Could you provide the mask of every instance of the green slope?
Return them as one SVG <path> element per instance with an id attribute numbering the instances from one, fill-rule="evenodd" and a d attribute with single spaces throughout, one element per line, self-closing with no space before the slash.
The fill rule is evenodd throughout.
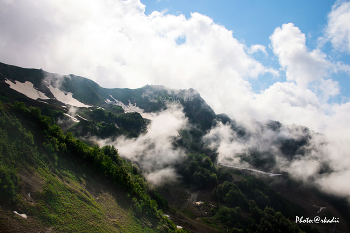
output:
<path id="1" fill-rule="evenodd" d="M 100 148 L 96 147 L 90 148 L 74 138 L 71 134 L 64 135 L 57 126 L 50 124 L 50 118 L 40 114 L 40 110 L 32 107 L 27 110 L 23 104 L 16 103 L 11 107 L 0 102 L 0 185 L 1 189 L 0 232 L 30 232 L 39 229 L 56 232 L 172 232 L 176 230 L 174 224 L 166 218 L 162 217 L 162 211 L 157 209 L 157 203 L 148 196 L 147 191 L 148 185 L 141 176 L 133 171 L 132 165 L 125 162 L 120 158 L 116 150 L 111 147 Z M 29 217 L 25 219 L 13 214 L 14 210 L 21 214 L 25 214 Z"/>

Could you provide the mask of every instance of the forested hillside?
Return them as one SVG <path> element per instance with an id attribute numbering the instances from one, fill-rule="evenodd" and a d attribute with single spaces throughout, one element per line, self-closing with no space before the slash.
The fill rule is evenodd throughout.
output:
<path id="1" fill-rule="evenodd" d="M 81 174 L 87 172 L 100 174 L 125 193 L 132 219 L 141 218 L 150 224 L 144 228 L 147 233 L 153 229 L 163 231 L 175 231 L 175 225 L 165 217 L 158 206 L 166 210 L 168 201 L 151 188 L 134 166 L 119 157 L 117 149 L 112 146 L 98 147 L 90 147 L 78 140 L 70 133 L 64 134 L 58 126 L 53 124 L 50 118 L 41 114 L 40 108 L 31 107 L 27 109 L 23 103 L 16 102 L 12 105 L 1 104 L 1 183 L 2 192 L 1 199 L 4 204 L 2 208 L 2 228 L 11 229 L 13 223 L 17 227 L 47 227 L 55 231 L 74 232 L 89 229 L 95 229 L 102 232 L 111 231 L 121 223 L 106 224 L 105 214 L 99 203 L 99 199 L 86 189 L 82 188 L 85 181 Z M 207 208 L 212 218 L 206 222 L 219 229 L 225 226 L 230 228 L 232 233 L 241 228 L 257 232 L 262 232 L 266 229 L 279 229 L 285 232 L 299 232 L 298 227 L 280 213 L 276 212 L 272 207 L 285 214 L 293 216 L 295 211 L 302 213 L 302 209 L 284 202 L 282 196 L 280 201 L 276 201 L 278 195 L 265 185 L 252 178 L 242 180 L 238 186 L 227 181 L 222 184 L 217 185 L 223 176 L 223 172 L 214 167 L 210 159 L 204 155 L 195 154 L 189 156 L 185 166 L 181 166 L 181 172 L 186 181 L 202 187 L 214 187 L 212 194 L 217 203 L 225 204 L 228 208 L 220 204 L 213 208 Z M 26 182 L 20 176 L 26 172 L 32 175 L 26 179 L 36 179 L 41 181 L 26 189 L 22 184 Z M 21 213 L 26 213 L 31 225 L 26 225 L 26 221 L 14 216 L 9 217 L 11 208 L 15 208 Z M 6 218 L 12 219 L 12 223 L 7 223 Z M 271 205 L 269 197 L 275 199 Z M 84 165 L 80 168 L 76 163 L 80 163 Z M 34 186 L 41 186 L 35 190 Z M 244 217 L 244 213 L 251 217 Z M 150 198 L 149 193 L 154 199 Z"/>
<path id="2" fill-rule="evenodd" d="M 102 232 L 125 231 L 130 232 L 141 231 L 148 232 L 179 231 L 171 221 L 163 217 L 158 205 L 163 208 L 167 208 L 167 203 L 144 179 L 137 169 L 131 164 L 119 157 L 117 149 L 111 146 L 99 147 L 90 147 L 73 137 L 71 133 L 64 134 L 58 126 L 53 124 L 50 118 L 41 114 L 40 108 L 31 107 L 27 109 L 24 104 L 17 102 L 10 106 L 2 103 L 0 107 L 1 155 L 1 214 L 0 231 L 5 232 L 29 232 L 38 229 L 50 229 L 56 232 L 77 232 L 86 231 Z M 108 186 L 101 188 L 110 188 L 116 192 L 105 192 L 99 189 L 101 185 L 91 186 L 100 181 Z M 12 213 L 13 209 L 26 214 L 27 219 L 21 219 Z M 117 212 L 118 219 L 110 218 L 111 212 Z M 151 199 L 149 194 L 156 198 Z M 110 184 L 116 188 L 108 187 Z M 115 200 L 116 193 L 119 197 Z"/>
<path id="3" fill-rule="evenodd" d="M 41 70 L 29 69 L 0 64 L 0 221 L 0 232 L 33 232 L 39 230 L 45 232 L 250 232 L 327 232 L 335 227 L 341 232 L 347 232 L 350 213 L 347 200 L 323 193 L 314 187 L 296 180 L 289 174 L 280 170 L 280 160 L 291 162 L 308 154 L 312 148 L 311 141 L 316 133 L 303 126 L 284 126 L 279 121 L 254 122 L 255 132 L 224 114 L 216 114 L 194 89 L 174 90 L 161 86 L 149 85 L 136 89 L 108 89 L 82 77 L 50 74 Z M 338 216 L 340 224 L 295 224 L 295 216 L 316 217 Z M 223 161 L 233 165 L 233 157 L 241 164 L 249 165 L 248 169 L 221 164 L 219 148 L 222 142 L 226 143 L 230 157 Z M 232 144 L 244 145 L 244 149 L 237 153 L 229 149 Z M 29 98 L 26 94 L 43 92 L 47 98 Z M 331 172 L 326 164 L 322 164 L 319 175 Z M 69 99 L 84 106 L 80 108 L 62 100 Z M 22 88 L 17 90 L 10 88 L 10 84 Z M 26 214 L 27 219 L 13 213 Z M 174 129 L 169 123 L 181 125 Z M 30 93 L 23 91 L 23 87 L 30 89 Z"/>

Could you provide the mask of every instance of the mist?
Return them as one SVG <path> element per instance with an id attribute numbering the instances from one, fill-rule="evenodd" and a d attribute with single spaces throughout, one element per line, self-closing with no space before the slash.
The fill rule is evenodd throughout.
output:
<path id="1" fill-rule="evenodd" d="M 262 157 L 267 153 L 273 157 L 273 166 L 268 166 L 268 168 L 259 168 L 265 172 L 286 172 L 293 179 L 303 182 L 304 185 L 316 187 L 328 194 L 336 195 L 347 198 L 350 203 L 350 194 L 349 190 L 350 186 L 347 181 L 349 177 L 350 161 L 348 149 L 347 138 L 342 135 L 342 141 L 339 137 L 329 136 L 312 131 L 305 127 L 294 125 L 282 125 L 277 130 L 267 126 L 269 122 L 249 122 L 249 128 L 245 128 L 245 136 L 239 136 L 230 123 L 224 124 L 220 122 L 203 137 L 204 142 L 212 149 L 218 153 L 218 163 L 243 168 L 257 168 L 251 164 L 242 159 L 242 153 L 251 158 L 250 151 L 258 151 Z M 281 142 L 292 139 L 297 141 L 306 140 L 306 143 L 299 148 L 293 156 L 286 155 L 281 148 Z M 330 128 L 328 132 L 332 132 Z"/>
<path id="2" fill-rule="evenodd" d="M 179 137 L 179 130 L 185 127 L 189 123 L 180 105 L 173 104 L 169 104 L 166 110 L 151 115 L 151 122 L 145 134 L 141 134 L 138 138 L 129 139 L 124 136 L 118 137 L 115 141 L 105 140 L 99 140 L 98 142 L 100 146 L 109 145 L 113 145 L 117 148 L 120 155 L 121 156 L 130 160 L 137 164 L 148 181 L 155 185 L 159 185 L 166 182 L 176 181 L 179 176 L 175 173 L 174 164 L 184 158 L 186 154 L 184 150 L 180 148 L 176 148 L 173 144 L 173 140 Z"/>

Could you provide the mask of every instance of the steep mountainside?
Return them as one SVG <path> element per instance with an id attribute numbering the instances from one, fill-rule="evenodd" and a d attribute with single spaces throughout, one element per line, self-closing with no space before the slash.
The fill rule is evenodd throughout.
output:
<path id="1" fill-rule="evenodd" d="M 192 89 L 179 91 L 168 89 L 162 86 L 147 86 L 137 89 L 117 88 L 109 89 L 100 87 L 97 83 L 85 78 L 73 75 L 68 75 L 64 76 L 55 74 L 48 73 L 42 70 L 32 69 L 25 69 L 18 67 L 0 63 L 0 80 L 2 93 L 8 92 L 9 82 L 28 83 L 29 87 L 32 83 L 32 92 L 42 92 L 46 97 L 33 95 L 32 99 L 37 99 L 44 102 L 50 103 L 54 103 L 58 106 L 64 106 L 69 103 L 74 106 L 81 107 L 74 100 L 89 106 L 106 106 L 106 104 L 116 104 L 124 106 L 126 109 L 135 110 L 141 112 L 155 112 L 165 108 L 167 102 L 177 102 L 182 104 L 187 117 L 194 123 L 197 123 L 206 130 L 210 128 L 215 117 L 215 113 L 205 102 L 196 91 Z M 70 95 L 71 92 L 71 98 L 62 98 L 62 95 Z M 132 108 L 136 106 L 142 109 Z M 15 86 L 13 83 L 11 86 Z M 11 94 L 9 97 L 13 97 Z"/>
<path id="2" fill-rule="evenodd" d="M 163 86 L 149 85 L 137 89 L 103 88 L 93 81 L 79 76 L 53 74 L 37 69 L 27 69 L 0 63 L 0 187 L 1 191 L 0 232 L 29 232 L 39 230 L 49 232 L 152 232 L 328 232 L 335 227 L 342 232 L 347 232 L 350 211 L 346 200 L 326 195 L 303 183 L 295 181 L 286 172 L 280 172 L 278 159 L 289 162 L 308 153 L 311 147 L 310 142 L 315 133 L 303 126 L 285 126 L 276 121 L 254 122 L 255 132 L 239 124 L 225 114 L 216 114 L 195 89 L 173 90 Z M 315 217 L 316 213 L 321 217 L 338 216 L 340 224 L 295 224 L 295 216 Z M 246 147 L 238 153 L 228 150 L 240 163 L 250 165 L 248 169 L 227 165 L 234 159 L 220 156 L 222 150 L 235 143 Z M 175 132 L 165 133 L 174 128 L 168 127 L 169 114 L 175 104 L 185 116 L 179 115 L 174 124 L 183 123 Z M 319 173 L 328 172 L 326 163 Z M 25 213 L 27 218 L 14 214 L 15 209 L 20 214 Z"/>

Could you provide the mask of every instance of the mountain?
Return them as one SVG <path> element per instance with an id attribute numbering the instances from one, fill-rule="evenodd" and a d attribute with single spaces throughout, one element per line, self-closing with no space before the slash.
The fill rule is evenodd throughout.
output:
<path id="1" fill-rule="evenodd" d="M 276 121 L 252 122 L 254 130 L 239 124 L 224 113 L 216 114 L 195 89 L 176 90 L 157 85 L 149 85 L 136 89 L 100 87 L 96 82 L 74 75 L 61 75 L 49 73 L 40 69 L 28 69 L 0 63 L 0 128 L 1 132 L 0 145 L 0 187 L 5 195 L 1 195 L 0 232 L 28 232 L 38 230 L 49 232 L 85 232 L 90 230 L 96 232 L 302 232 L 327 232 L 334 227 L 334 223 L 324 224 L 295 224 L 296 216 L 314 217 L 316 213 L 322 217 L 336 216 L 341 220 L 336 229 L 346 232 L 349 228 L 349 208 L 346 200 L 324 194 L 313 187 L 294 179 L 281 169 L 279 159 L 283 158 L 284 163 L 292 162 L 298 156 L 305 156 L 313 145 L 309 142 L 317 134 L 302 126 L 286 126 Z M 236 144 L 245 148 L 235 154 L 241 163 L 251 166 L 245 169 L 233 166 L 233 151 Z M 26 219 L 14 214 L 14 209 L 19 213 L 28 213 Z M 326 163 L 319 174 L 329 172 Z"/>
<path id="2" fill-rule="evenodd" d="M 0 63 L 0 91 L 4 100 L 21 101 L 36 106 L 42 106 L 42 103 L 47 103 L 62 111 L 71 115 L 68 108 L 72 106 L 85 108 L 90 107 L 90 109 L 101 108 L 116 113 L 115 106 L 121 106 L 125 113 L 132 112 L 140 113 L 143 118 L 147 118 L 147 113 L 158 112 L 167 108 L 167 104 L 176 103 L 180 104 L 192 127 L 189 133 L 192 139 L 191 145 L 197 148 L 201 137 L 209 130 L 219 122 L 230 124 L 237 134 L 243 137 L 246 133 L 245 129 L 237 125 L 235 121 L 224 114 L 216 114 L 208 104 L 203 100 L 198 92 L 192 89 L 184 90 L 173 90 L 160 85 L 147 85 L 141 88 L 136 89 L 118 88 L 103 88 L 93 81 L 85 78 L 73 75 L 64 75 L 53 74 L 37 69 L 25 69 L 18 67 Z M 291 139 L 281 141 L 279 147 L 289 156 L 293 156 L 299 148 L 306 144 L 308 136 L 297 140 Z M 79 114 L 72 116 L 77 121 L 91 118 L 86 110 L 78 110 Z M 267 127 L 276 131 L 281 127 L 279 122 L 268 122 Z M 92 128 L 85 121 L 78 131 L 85 131 Z M 140 123 L 136 130 L 140 132 L 143 124 Z M 26 97 L 37 101 L 33 102 Z M 120 133 L 115 133 L 115 135 L 120 135 Z M 107 134 L 108 137 L 113 134 Z M 112 123 L 117 123 L 117 120 Z"/>
<path id="3" fill-rule="evenodd" d="M 111 104 L 118 104 L 123 105 L 126 109 L 130 108 L 140 112 L 156 112 L 166 107 L 166 102 L 180 102 L 183 106 L 187 117 L 193 122 L 198 123 L 204 129 L 209 129 L 215 117 L 215 113 L 205 102 L 196 91 L 192 89 L 186 90 L 173 90 L 157 85 L 148 85 L 138 89 L 116 88 L 111 89 L 103 88 L 93 81 L 85 78 L 73 75 L 68 75 L 64 76 L 55 74 L 48 73 L 42 70 L 34 69 L 25 69 L 18 67 L 0 63 L 0 72 L 1 90 L 3 94 L 8 87 L 7 83 L 13 88 L 30 98 L 57 105 L 63 107 L 68 104 L 78 107 L 97 106 L 104 107 Z M 16 85 L 15 81 L 25 84 Z M 26 88 L 27 93 L 23 92 Z M 133 109 L 134 105 L 138 107 Z"/>

